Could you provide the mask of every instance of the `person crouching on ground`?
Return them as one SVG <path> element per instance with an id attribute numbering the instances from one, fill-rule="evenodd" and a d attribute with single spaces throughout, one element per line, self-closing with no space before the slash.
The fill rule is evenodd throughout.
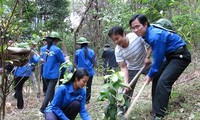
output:
<path id="1" fill-rule="evenodd" d="M 75 71 L 72 77 L 67 83 L 63 84 L 60 85 L 57 89 L 53 99 L 51 103 L 45 110 L 45 120 L 56 120 L 60 119 L 65 120 L 69 120 L 67 119 L 74 120 L 79 112 L 83 120 L 89 120 L 91 119 L 89 115 L 86 110 L 85 106 L 86 100 L 86 90 L 83 88 L 86 86 L 87 82 L 89 79 L 89 74 L 86 69 L 80 68 Z"/>

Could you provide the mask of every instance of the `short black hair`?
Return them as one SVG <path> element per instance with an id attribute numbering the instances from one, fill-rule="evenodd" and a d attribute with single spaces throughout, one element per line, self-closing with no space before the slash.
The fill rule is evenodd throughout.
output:
<path id="1" fill-rule="evenodd" d="M 119 35 L 123 36 L 124 32 L 124 29 L 120 26 L 115 26 L 113 27 L 109 30 L 108 35 L 110 37 L 113 35 Z"/>
<path id="2" fill-rule="evenodd" d="M 146 22 L 148 27 L 149 25 L 149 23 L 146 16 L 142 14 L 136 14 L 135 15 L 134 14 L 130 20 L 129 19 L 129 24 L 131 27 L 131 23 L 135 20 L 138 19 L 139 22 L 143 25 L 145 25 Z"/>

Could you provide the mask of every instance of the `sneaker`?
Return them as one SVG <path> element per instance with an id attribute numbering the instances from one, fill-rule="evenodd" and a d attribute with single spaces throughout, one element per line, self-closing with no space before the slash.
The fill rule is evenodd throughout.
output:
<path id="1" fill-rule="evenodd" d="M 161 120 L 161 117 L 156 117 L 158 116 L 154 117 L 154 119 L 152 120 Z"/>
<path id="2" fill-rule="evenodd" d="M 155 115 L 153 118 L 153 120 L 162 120 L 162 117 L 159 117 Z"/>

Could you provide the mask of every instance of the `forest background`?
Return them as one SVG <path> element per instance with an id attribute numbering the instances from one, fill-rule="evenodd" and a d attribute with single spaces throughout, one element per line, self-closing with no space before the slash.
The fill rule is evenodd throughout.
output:
<path id="1" fill-rule="evenodd" d="M 62 49 L 64 53 L 69 55 L 72 62 L 76 47 L 76 39 L 82 36 L 87 37 L 90 42 L 90 46 L 95 52 L 97 56 L 97 65 L 96 67 L 97 75 L 102 76 L 102 61 L 101 56 L 104 44 L 109 43 L 114 49 L 114 46 L 109 38 L 107 34 L 110 28 L 115 25 L 119 25 L 126 29 L 126 33 L 130 32 L 130 27 L 128 26 L 128 22 L 132 15 L 136 13 L 143 13 L 149 18 L 149 22 L 152 23 L 161 18 L 166 18 L 172 21 L 174 29 L 187 43 L 192 55 L 193 61 L 190 70 L 193 74 L 199 69 L 200 31 L 200 1 L 196 0 L 0 0 L 0 24 L 1 34 L 0 40 L 1 50 L 2 52 L 7 40 L 11 38 L 18 43 L 25 43 L 36 42 L 38 50 L 42 45 L 42 38 L 52 31 L 56 31 L 60 33 L 62 37 L 62 41 L 59 45 Z M 4 118 L 6 114 L 5 108 L 6 104 L 6 97 L 10 94 L 9 87 L 4 84 L 8 84 L 3 75 L 2 76 L 0 89 L 1 97 L 1 105 L 0 118 Z M 2 58 L 1 60 L 2 64 L 4 61 Z M 197 104 L 200 101 L 198 97 Z"/>

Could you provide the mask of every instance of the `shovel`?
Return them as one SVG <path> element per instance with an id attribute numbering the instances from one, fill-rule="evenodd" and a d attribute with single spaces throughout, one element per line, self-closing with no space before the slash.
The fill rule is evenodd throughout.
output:
<path id="1" fill-rule="evenodd" d="M 145 87 L 148 83 L 147 80 L 143 85 L 139 91 L 139 92 L 132 102 L 130 106 L 125 114 L 124 118 L 125 116 L 125 119 L 129 119 L 128 118 L 130 114 L 133 109 L 133 108 L 136 103 L 138 99 Z"/>
<path id="2" fill-rule="evenodd" d="M 137 81 L 140 75 L 144 70 L 146 66 L 144 65 L 138 72 L 131 81 L 128 85 L 129 88 L 131 88 L 131 87 L 135 81 Z M 124 90 L 123 93 L 124 94 L 127 92 Z"/>

